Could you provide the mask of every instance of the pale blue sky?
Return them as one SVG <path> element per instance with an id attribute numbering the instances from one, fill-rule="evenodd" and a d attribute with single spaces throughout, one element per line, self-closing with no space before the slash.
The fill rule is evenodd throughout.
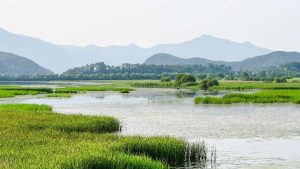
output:
<path id="1" fill-rule="evenodd" d="M 269 48 L 275 50 L 295 50 L 300 51 L 300 0 L 0 0 L 0 27 L 12 32 L 37 37 L 57 44 L 80 45 L 96 44 L 100 46 L 117 45 L 125 45 L 130 43 L 134 43 L 143 47 L 147 47 L 161 43 L 174 43 L 192 39 L 202 34 L 207 34 L 240 42 L 249 41 L 259 46 Z"/>

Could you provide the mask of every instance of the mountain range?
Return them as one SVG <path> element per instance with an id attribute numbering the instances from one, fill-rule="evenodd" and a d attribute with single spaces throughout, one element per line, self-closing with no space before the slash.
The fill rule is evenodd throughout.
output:
<path id="1" fill-rule="evenodd" d="M 147 59 L 144 63 L 144 64 L 165 65 L 185 65 L 200 64 L 205 65 L 210 63 L 214 64 L 231 66 L 233 70 L 241 70 L 239 69 L 250 70 L 261 69 L 270 67 L 274 66 L 278 66 L 285 63 L 292 62 L 300 62 L 300 53 L 296 52 L 292 52 L 276 51 L 277 52 L 272 52 L 268 54 L 254 57 L 248 58 L 242 61 L 229 62 L 221 61 L 215 61 L 202 58 L 196 58 L 198 57 L 186 59 L 168 54 L 166 53 L 162 53 L 156 54 Z"/>
<path id="2" fill-rule="evenodd" d="M 263 55 L 272 52 L 271 50 L 258 47 L 248 42 L 242 43 L 233 42 L 228 40 L 222 39 L 207 35 L 203 35 L 192 40 L 179 43 L 169 44 L 161 44 L 148 48 L 142 48 L 134 44 L 132 44 L 125 46 L 116 46 L 100 47 L 95 45 L 83 46 L 85 47 L 77 46 L 58 45 L 36 38 L 12 33 L 0 28 L 0 51 L 8 52 L 23 56 L 34 61 L 38 64 L 57 73 L 61 73 L 71 68 L 97 62 L 104 62 L 109 65 L 119 65 L 123 63 L 142 63 L 149 57 L 158 53 L 167 53 L 184 58 L 189 58 L 194 57 L 205 58 L 213 61 L 217 60 L 232 61 L 240 61 L 250 57 Z"/>
<path id="3" fill-rule="evenodd" d="M 10 53 L 0 52 L 0 74 L 12 75 L 16 75 L 16 74 L 21 75 L 25 75 L 44 74 L 52 74 L 53 72 L 40 66 L 36 63 L 26 58 L 19 56 Z"/>

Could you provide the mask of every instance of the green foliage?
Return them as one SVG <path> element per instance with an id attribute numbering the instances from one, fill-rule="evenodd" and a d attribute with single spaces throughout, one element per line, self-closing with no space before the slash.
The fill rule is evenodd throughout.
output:
<path id="1" fill-rule="evenodd" d="M 142 88 L 175 88 L 176 86 L 174 82 L 133 82 L 135 83 L 131 83 L 132 88 L 133 87 Z"/>
<path id="2" fill-rule="evenodd" d="M 89 91 L 117 91 L 121 93 L 128 93 L 134 90 L 131 88 L 115 87 L 112 85 L 100 85 L 98 86 L 87 86 L 71 87 L 57 88 L 55 91 L 55 93 L 73 93 Z"/>
<path id="3" fill-rule="evenodd" d="M 107 80 L 112 79 L 119 80 L 142 79 L 160 79 L 166 75 L 167 75 L 172 79 L 176 74 L 181 73 L 187 73 L 191 74 L 200 73 L 209 73 L 218 75 L 219 73 L 227 74 L 231 73 L 231 68 L 227 66 L 221 65 L 212 65 L 214 64 L 206 65 L 158 65 L 136 64 L 123 64 L 120 66 L 111 66 L 107 65 L 102 62 L 84 66 L 71 69 L 63 73 L 58 79 L 65 80 Z"/>
<path id="4" fill-rule="evenodd" d="M 180 86 L 184 83 L 195 83 L 196 81 L 195 77 L 191 75 L 187 74 L 177 74 L 175 78 L 175 84 L 176 86 Z"/>
<path id="5" fill-rule="evenodd" d="M 43 168 L 47 169 L 58 168 L 72 169 L 70 168 L 94 168 L 117 169 L 136 169 L 143 168 L 148 169 L 169 168 L 169 164 L 183 162 L 182 156 L 185 152 L 185 148 L 188 144 L 184 140 L 167 137 L 137 137 L 133 136 L 127 137 L 114 134 L 121 128 L 119 122 L 115 118 L 104 116 L 65 115 L 52 112 L 52 107 L 45 105 L 11 104 L 0 105 L 0 160 L 1 158 L 0 168 Z M 200 151 L 191 151 L 193 155 Z M 201 147 L 201 151 L 205 151 L 205 147 Z M 206 154 L 203 154 L 203 158 L 206 158 Z"/>
<path id="6" fill-rule="evenodd" d="M 218 80 L 214 79 L 208 81 L 208 85 L 209 87 L 214 86 L 218 86 L 219 84 Z"/>
<path id="7" fill-rule="evenodd" d="M 208 80 L 202 80 L 199 84 L 199 89 L 204 90 L 208 90 L 209 86 Z"/>
<path id="8" fill-rule="evenodd" d="M 216 97 L 197 97 L 194 99 L 194 103 L 197 104 L 203 103 L 204 104 L 222 104 L 243 103 L 293 103 L 300 104 L 300 91 L 298 90 L 267 90 L 259 92 L 252 94 L 228 94 L 220 98 Z"/>
<path id="9" fill-rule="evenodd" d="M 168 163 L 168 164 L 177 165 L 184 164 L 185 152 L 186 146 L 186 142 L 183 140 L 173 138 L 169 137 L 155 137 L 147 138 L 136 136 L 131 136 L 133 137 L 128 137 L 121 139 L 121 140 L 117 145 L 116 143 L 114 148 L 121 151 L 129 153 L 131 153 L 139 155 L 146 155 L 151 157 L 154 159 L 164 161 Z M 165 149 L 161 147 L 163 147 L 168 147 Z"/>
<path id="10" fill-rule="evenodd" d="M 223 82 L 218 85 L 220 86 L 214 86 L 210 88 L 213 90 L 241 90 L 258 89 L 272 89 L 276 90 L 283 89 L 300 89 L 300 84 L 298 83 L 272 83 L 254 82 Z"/>
<path id="11" fill-rule="evenodd" d="M 218 86 L 219 84 L 219 82 L 217 80 L 213 79 L 211 80 L 202 80 L 199 84 L 199 89 L 203 90 L 207 90 L 211 87 L 214 86 Z"/>
<path id="12" fill-rule="evenodd" d="M 165 169 L 169 168 L 169 167 L 160 162 L 156 161 L 144 156 L 136 156 L 127 154 L 117 153 L 109 152 L 111 153 L 103 153 L 99 155 L 96 155 L 84 157 L 75 157 L 71 159 L 66 162 L 63 162 L 60 166 L 61 169 L 115 169 L 147 169 Z"/>
<path id="13" fill-rule="evenodd" d="M 286 83 L 287 81 L 287 79 L 285 78 L 276 78 L 275 81 L 277 83 Z"/>
<path id="14" fill-rule="evenodd" d="M 42 94 L 51 93 L 53 92 L 51 88 L 33 87 L 28 87 L 10 86 L 0 86 L 0 98 L 15 97 L 13 96 L 22 95 L 31 95 Z"/>
<path id="15" fill-rule="evenodd" d="M 269 77 L 265 79 L 265 82 L 268 83 L 272 83 L 274 80 L 274 78 L 270 77 Z"/>
<path id="16" fill-rule="evenodd" d="M 117 91 L 121 93 L 128 93 L 134 89 L 130 88 L 120 87 L 116 87 L 113 85 L 100 85 L 98 86 L 86 86 L 72 87 L 68 87 L 58 88 L 53 91 L 54 90 L 50 88 L 38 87 L 30 87 L 10 86 L 0 86 L 0 98 L 15 97 L 13 96 L 22 95 L 28 95 L 47 94 L 46 97 L 58 97 L 67 98 L 72 96 L 68 93 L 75 93 L 89 91 Z"/>
<path id="17" fill-rule="evenodd" d="M 161 82 L 171 82 L 171 79 L 168 77 L 162 77 L 161 80 Z"/>

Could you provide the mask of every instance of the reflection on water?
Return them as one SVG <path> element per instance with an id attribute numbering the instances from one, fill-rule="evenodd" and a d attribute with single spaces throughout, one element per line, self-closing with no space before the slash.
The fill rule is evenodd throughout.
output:
<path id="1" fill-rule="evenodd" d="M 72 98 L 68 99 L 47 98 L 39 96 L 31 97 L 20 97 L 12 99 L 5 99 L 3 102 L 36 103 L 53 105 L 55 111 L 76 114 L 78 113 L 83 114 L 111 115 L 120 119 L 123 125 L 122 135 L 142 135 L 146 136 L 157 135 L 167 135 L 185 138 L 192 142 L 204 140 L 209 146 L 207 147 L 216 146 L 217 152 L 217 169 L 237 168 L 300 168 L 300 106 L 291 104 L 251 104 L 221 105 L 193 105 L 193 97 L 206 94 L 220 96 L 225 93 L 195 93 L 188 91 L 182 91 L 166 89 L 139 89 L 128 94 L 122 94 L 111 92 L 89 92 L 85 94 L 76 94 Z"/>

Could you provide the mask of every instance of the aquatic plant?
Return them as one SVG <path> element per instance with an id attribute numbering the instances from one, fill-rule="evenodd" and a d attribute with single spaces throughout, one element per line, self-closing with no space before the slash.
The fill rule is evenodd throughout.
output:
<path id="1" fill-rule="evenodd" d="M 299 104 L 300 102 L 300 90 L 264 90 L 266 91 L 262 91 L 251 94 L 227 94 L 222 97 L 197 97 L 193 100 L 195 104 L 201 104 L 199 103 L 206 104 L 222 104 L 243 103 L 294 103 Z"/>
<path id="2" fill-rule="evenodd" d="M 22 95 L 31 95 L 42 94 L 51 93 L 53 92 L 51 88 L 37 87 L 29 87 L 11 86 L 0 86 L 0 98 L 15 97 L 13 96 Z"/>
<path id="3" fill-rule="evenodd" d="M 62 98 L 70 98 L 72 95 L 69 93 L 52 93 L 50 94 L 45 95 L 48 97 Z"/>
<path id="4" fill-rule="evenodd" d="M 89 91 L 117 91 L 121 93 L 128 93 L 133 90 L 132 88 L 116 87 L 115 87 L 112 85 L 100 85 L 96 86 L 84 86 L 72 87 L 70 86 L 62 88 L 57 88 L 55 91 L 55 93 L 73 93 Z"/>
<path id="5" fill-rule="evenodd" d="M 221 82 L 218 86 L 214 86 L 209 89 L 214 90 L 240 90 L 259 89 L 272 89 L 276 90 L 285 89 L 292 89 L 290 90 L 296 89 L 300 89 L 300 84 L 298 83 L 273 83 L 255 82 Z"/>

